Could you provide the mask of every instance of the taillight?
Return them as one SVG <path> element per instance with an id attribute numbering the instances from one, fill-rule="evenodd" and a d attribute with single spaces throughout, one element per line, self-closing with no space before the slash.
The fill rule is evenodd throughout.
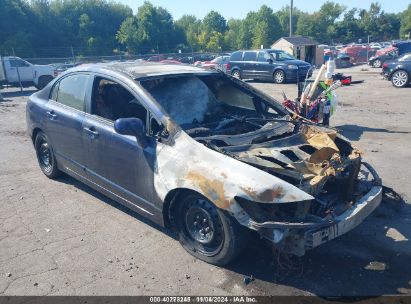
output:
<path id="1" fill-rule="evenodd" d="M 228 72 L 231 68 L 231 67 L 230 63 L 227 63 L 226 65 L 226 69 Z"/>
<path id="2" fill-rule="evenodd" d="M 388 66 L 387 62 L 386 64 L 385 62 L 383 65 L 383 68 L 387 68 Z"/>

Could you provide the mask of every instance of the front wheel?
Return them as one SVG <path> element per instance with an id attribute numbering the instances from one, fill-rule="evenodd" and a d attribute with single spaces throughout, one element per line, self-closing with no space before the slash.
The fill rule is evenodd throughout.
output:
<path id="1" fill-rule="evenodd" d="M 221 266 L 229 263 L 235 259 L 244 247 L 246 232 L 242 226 L 233 218 L 217 208 L 206 198 L 198 194 L 188 194 L 178 203 L 173 214 L 174 224 L 178 234 L 179 240 L 184 249 L 192 255 L 208 263 Z"/>
<path id="2" fill-rule="evenodd" d="M 274 73 L 273 78 L 274 82 L 278 84 L 282 84 L 285 83 L 286 78 L 285 75 L 284 71 L 280 70 L 279 70 L 275 72 Z"/>
<path id="3" fill-rule="evenodd" d="M 373 66 L 374 68 L 378 68 L 382 67 L 382 63 L 381 60 L 377 59 L 373 62 Z"/>
<path id="4" fill-rule="evenodd" d="M 409 75 L 406 71 L 402 70 L 397 70 L 399 71 L 395 71 L 392 76 L 391 79 L 393 86 L 397 87 L 398 88 L 402 88 L 408 85 L 409 81 Z"/>
<path id="5" fill-rule="evenodd" d="M 39 132 L 35 139 L 35 148 L 38 161 L 40 167 L 42 171 L 47 177 L 52 179 L 58 177 L 60 174 L 54 154 L 48 138 L 43 132 Z"/>

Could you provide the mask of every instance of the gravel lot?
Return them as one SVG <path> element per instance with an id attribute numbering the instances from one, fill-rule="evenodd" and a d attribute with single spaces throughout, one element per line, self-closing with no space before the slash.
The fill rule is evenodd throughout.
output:
<path id="1" fill-rule="evenodd" d="M 344 236 L 310 252 L 301 259 L 291 261 L 279 260 L 259 241 L 250 244 L 246 252 L 233 264 L 225 268 L 216 267 L 197 260 L 187 254 L 173 237 L 163 230 L 71 178 L 65 177 L 55 181 L 47 179 L 38 168 L 32 143 L 25 133 L 25 106 L 27 97 L 35 91 L 27 90 L 21 93 L 16 89 L 2 90 L 5 99 L 0 106 L 0 295 L 238 295 L 358 295 L 411 294 L 411 204 L 401 206 L 387 200 L 358 228 Z M 363 70 L 359 67 L 342 71 L 365 83 L 339 89 L 341 106 L 330 123 L 358 145 L 380 174 L 386 186 L 392 187 L 408 201 L 411 197 L 410 177 L 411 167 L 411 119 L 408 111 L 411 104 L 411 88 L 395 89 L 390 82 L 381 80 L 376 69 Z M 276 98 L 281 99 L 281 89 L 294 98 L 297 90 L 294 84 L 251 83 Z M 256 279 L 248 285 L 243 284 L 244 276 L 253 275 Z"/>

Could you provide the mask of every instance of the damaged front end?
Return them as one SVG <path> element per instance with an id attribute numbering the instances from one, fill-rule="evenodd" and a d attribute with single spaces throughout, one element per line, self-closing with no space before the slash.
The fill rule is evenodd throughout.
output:
<path id="1" fill-rule="evenodd" d="M 368 164 L 362 161 L 360 152 L 336 131 L 296 121 L 273 122 L 268 129 L 276 131 L 269 139 L 265 138 L 260 142 L 248 134 L 234 135 L 225 135 L 220 131 L 207 137 L 192 136 L 197 140 L 211 148 L 282 179 L 311 195 L 314 199 L 285 203 L 263 203 L 270 200 L 259 199 L 264 193 L 253 193 L 253 189 L 247 189 L 247 193 L 258 199 L 252 201 L 240 195 L 234 198 L 246 215 L 242 212 L 233 213 L 240 223 L 260 233 L 260 235 L 274 243 L 276 247 L 285 252 L 301 256 L 308 249 L 314 248 L 351 230 L 364 220 L 381 202 L 382 194 L 381 181 L 374 169 Z"/>
<path id="2" fill-rule="evenodd" d="M 172 189 L 188 189 L 202 194 L 217 207 L 227 211 L 242 225 L 254 230 L 285 252 L 301 256 L 307 250 L 315 247 L 349 231 L 363 221 L 381 202 L 382 194 L 381 180 L 371 166 L 362 161 L 361 154 L 350 142 L 333 130 L 308 123 L 299 118 L 290 119 L 290 113 L 280 104 L 242 82 L 221 75 L 195 77 L 191 76 L 148 80 L 142 84 L 161 105 L 170 116 L 170 125 L 177 125 L 182 128 L 174 134 L 174 146 L 164 146 L 157 153 L 157 165 L 159 169 L 155 176 L 155 188 L 158 195 L 163 200 Z"/>

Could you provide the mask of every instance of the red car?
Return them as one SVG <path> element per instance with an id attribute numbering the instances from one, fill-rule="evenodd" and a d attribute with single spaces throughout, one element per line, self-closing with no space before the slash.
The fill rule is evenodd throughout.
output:
<path id="1" fill-rule="evenodd" d="M 199 61 L 195 62 L 194 65 L 197 66 L 209 69 L 212 69 L 221 70 L 225 72 L 227 71 L 227 64 L 229 63 L 230 57 L 231 56 L 220 56 L 210 61 L 201 62 Z"/>

